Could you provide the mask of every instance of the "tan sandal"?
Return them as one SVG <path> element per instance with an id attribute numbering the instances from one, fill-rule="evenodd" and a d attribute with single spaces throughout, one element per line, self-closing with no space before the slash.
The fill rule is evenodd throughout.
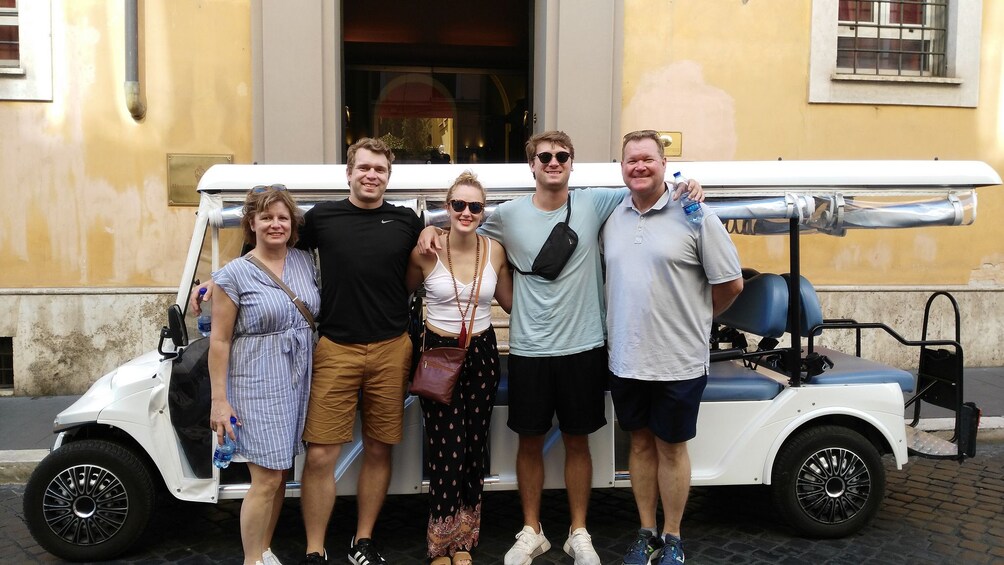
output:
<path id="1" fill-rule="evenodd" d="M 440 557 L 433 558 L 429 565 L 452 565 L 452 561 L 450 557 L 446 556 L 438 556 Z"/>
<path id="2" fill-rule="evenodd" d="M 465 551 L 457 551 L 453 556 L 453 565 L 473 565 L 472 557 L 470 553 Z"/>

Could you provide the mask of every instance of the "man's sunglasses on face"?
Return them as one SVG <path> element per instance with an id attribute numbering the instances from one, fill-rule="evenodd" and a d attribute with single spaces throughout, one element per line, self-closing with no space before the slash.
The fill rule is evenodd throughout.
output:
<path id="1" fill-rule="evenodd" d="M 484 203 L 474 201 L 472 202 L 468 202 L 464 200 L 455 199 L 449 201 L 449 203 L 454 212 L 461 213 L 466 208 L 468 208 L 472 214 L 479 214 L 483 212 L 484 208 Z"/>
<path id="2" fill-rule="evenodd" d="M 559 164 L 564 164 L 570 159 L 570 152 L 561 151 L 556 153 L 546 152 L 539 152 L 534 156 L 539 159 L 542 164 L 546 165 L 551 162 L 552 158 L 556 158 Z"/>

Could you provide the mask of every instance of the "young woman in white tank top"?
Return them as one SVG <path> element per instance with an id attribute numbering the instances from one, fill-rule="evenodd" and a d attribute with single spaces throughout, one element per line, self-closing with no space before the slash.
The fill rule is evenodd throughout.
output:
<path id="1" fill-rule="evenodd" d="M 473 173 L 466 170 L 453 182 L 446 197 L 451 229 L 439 236 L 440 248 L 435 255 L 412 252 L 408 275 L 409 288 L 425 285 L 427 313 L 424 347 L 456 346 L 462 333 L 473 335 L 450 406 L 421 398 L 429 446 L 427 472 L 430 482 L 430 514 L 427 534 L 428 552 L 432 565 L 472 565 L 471 550 L 477 545 L 480 526 L 483 478 L 488 460 L 489 427 L 500 377 L 499 359 L 494 331 L 491 325 L 491 304 L 493 296 L 507 313 L 512 303 L 512 277 L 502 245 L 475 232 L 484 217 L 486 192 Z M 472 309 L 475 316 L 471 324 Z M 476 273 L 479 264 L 484 266 Z"/>

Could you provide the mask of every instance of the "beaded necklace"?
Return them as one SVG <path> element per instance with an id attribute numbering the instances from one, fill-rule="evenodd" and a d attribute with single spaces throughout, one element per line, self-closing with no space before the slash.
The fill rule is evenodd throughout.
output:
<path id="1" fill-rule="evenodd" d="M 461 326 L 458 341 L 465 344 L 467 334 L 467 330 L 465 322 L 467 318 L 467 312 L 469 311 L 474 299 L 474 291 L 479 274 L 477 271 L 480 264 L 480 237 L 476 236 L 475 270 L 473 279 L 468 297 L 466 306 L 461 309 L 461 303 L 457 281 L 453 271 L 450 242 L 450 234 L 448 231 L 446 244 L 447 252 L 448 267 L 453 284 L 456 302 L 461 319 Z"/>

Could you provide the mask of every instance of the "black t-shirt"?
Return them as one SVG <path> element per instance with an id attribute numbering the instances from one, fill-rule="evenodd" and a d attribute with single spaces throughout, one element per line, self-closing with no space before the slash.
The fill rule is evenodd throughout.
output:
<path id="1" fill-rule="evenodd" d="M 341 343 L 371 343 L 399 336 L 408 329 L 409 307 L 405 278 L 410 253 L 424 224 L 412 209 L 386 203 L 375 209 L 358 208 L 346 200 L 319 203 L 306 213 L 297 246 L 306 249 L 317 248 L 320 261 L 321 287 L 321 312 L 318 331 L 321 335 Z"/>

